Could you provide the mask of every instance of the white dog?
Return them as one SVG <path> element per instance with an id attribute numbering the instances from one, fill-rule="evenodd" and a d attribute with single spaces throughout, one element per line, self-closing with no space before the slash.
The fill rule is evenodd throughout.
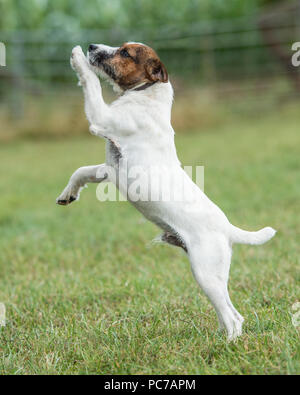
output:
<path id="1" fill-rule="evenodd" d="M 163 230 L 162 240 L 170 244 L 182 247 L 190 259 L 192 271 L 198 283 L 212 303 L 216 311 L 221 328 L 226 330 L 229 341 L 242 334 L 243 318 L 232 305 L 227 288 L 233 243 L 263 244 L 274 236 L 275 230 L 269 227 L 264 228 L 256 232 L 248 232 L 232 225 L 224 214 L 192 181 L 183 170 L 177 157 L 174 141 L 174 132 L 170 122 L 173 93 L 166 69 L 153 49 L 143 44 L 130 42 L 115 48 L 103 45 L 90 45 L 87 58 L 78 45 L 72 50 L 71 65 L 77 74 L 84 93 L 86 114 L 92 133 L 107 140 L 106 164 L 79 168 L 72 176 L 68 184 L 57 200 L 58 204 L 66 205 L 79 198 L 80 189 L 87 183 L 108 180 L 114 182 L 119 189 L 144 216 Z M 172 177 L 172 192 L 177 193 L 182 186 L 182 180 L 192 199 L 170 200 L 135 199 L 130 189 L 132 178 L 128 177 L 128 170 L 138 166 L 143 169 L 144 175 L 149 175 L 154 164 L 162 169 L 168 169 Z M 122 95 L 109 106 L 104 102 L 100 84 L 97 74 L 109 80 Z M 109 175 L 112 167 L 118 175 L 118 182 Z M 151 194 L 159 187 L 151 180 L 150 190 Z M 141 187 L 145 187 L 146 181 L 141 181 Z"/>

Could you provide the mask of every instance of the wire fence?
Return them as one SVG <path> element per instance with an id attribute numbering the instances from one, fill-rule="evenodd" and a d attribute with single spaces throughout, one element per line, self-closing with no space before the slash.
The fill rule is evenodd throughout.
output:
<path id="1" fill-rule="evenodd" d="M 162 26 L 158 29 L 126 30 L 117 27 L 109 30 L 83 30 L 79 32 L 55 31 L 28 31 L 0 32 L 0 39 L 6 46 L 7 67 L 0 67 L 0 98 L 2 102 L 8 98 L 14 112 L 21 115 L 25 96 L 55 89 L 66 91 L 74 87 L 74 74 L 70 71 L 69 58 L 72 47 L 79 44 L 85 50 L 89 43 L 98 42 L 114 45 L 119 45 L 125 41 L 134 41 L 143 42 L 155 48 L 167 67 L 171 77 L 183 79 L 194 83 L 219 85 L 225 81 L 250 81 L 256 79 L 283 78 L 290 81 L 291 91 L 300 92 L 300 68 L 292 67 L 291 62 L 293 42 L 300 41 L 300 1 L 286 3 L 283 8 L 264 12 L 260 16 L 221 21 L 205 21 L 187 26 Z"/>

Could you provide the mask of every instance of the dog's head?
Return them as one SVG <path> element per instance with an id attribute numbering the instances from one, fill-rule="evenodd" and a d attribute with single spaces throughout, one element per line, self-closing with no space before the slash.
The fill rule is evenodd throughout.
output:
<path id="1" fill-rule="evenodd" d="M 90 44 L 88 50 L 88 59 L 94 70 L 102 76 L 117 85 L 122 91 L 134 88 L 143 84 L 158 82 L 168 82 L 168 74 L 165 67 L 154 50 L 146 45 L 139 43 L 128 42 L 119 47 L 111 47 L 100 44 Z"/>

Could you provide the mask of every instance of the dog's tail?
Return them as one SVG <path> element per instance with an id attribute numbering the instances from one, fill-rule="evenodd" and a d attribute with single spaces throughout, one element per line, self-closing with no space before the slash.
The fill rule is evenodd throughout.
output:
<path id="1" fill-rule="evenodd" d="M 254 232 L 246 231 L 239 228 L 233 225 L 231 225 L 230 232 L 230 238 L 233 243 L 247 244 L 258 245 L 263 244 L 268 241 L 274 236 L 276 232 L 277 231 L 270 227 L 266 227 L 258 231 Z"/>

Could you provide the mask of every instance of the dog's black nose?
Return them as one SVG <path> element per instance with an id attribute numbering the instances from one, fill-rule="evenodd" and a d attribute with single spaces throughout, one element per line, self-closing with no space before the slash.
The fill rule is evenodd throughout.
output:
<path id="1" fill-rule="evenodd" d="M 93 44 L 90 44 L 88 48 L 89 52 L 91 52 L 97 49 L 97 45 Z"/>

